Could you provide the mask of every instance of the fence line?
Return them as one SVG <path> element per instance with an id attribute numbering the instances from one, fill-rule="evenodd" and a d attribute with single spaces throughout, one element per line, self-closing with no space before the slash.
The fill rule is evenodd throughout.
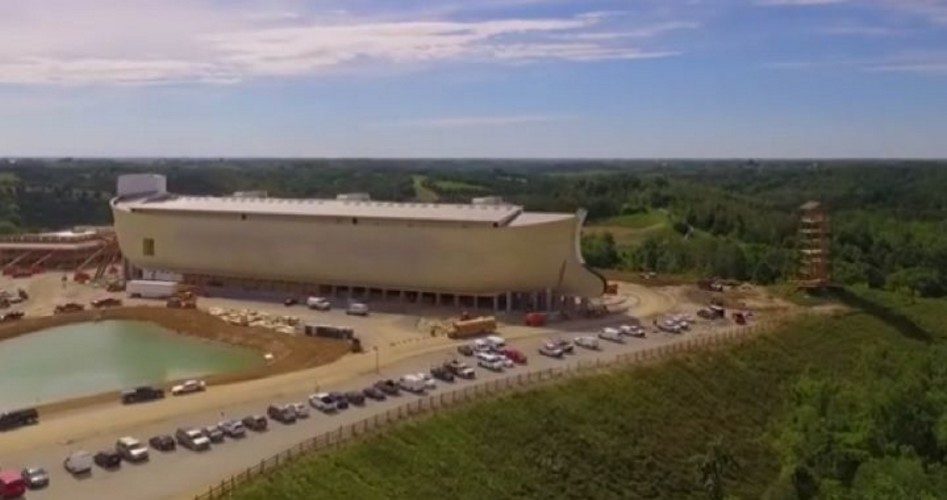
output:
<path id="1" fill-rule="evenodd" d="M 767 324 L 754 324 L 691 338 L 687 340 L 616 355 L 604 360 L 598 357 L 594 362 L 570 364 L 563 367 L 521 372 L 514 376 L 478 382 L 450 391 L 424 397 L 403 403 L 398 406 L 315 436 L 293 446 L 211 486 L 206 492 L 196 496 L 194 500 L 212 500 L 227 497 L 243 484 L 271 472 L 304 456 L 317 455 L 326 451 L 339 448 L 349 442 L 359 438 L 383 433 L 392 428 L 392 424 L 427 415 L 497 394 L 520 391 L 564 379 L 604 372 L 620 365 L 643 364 L 740 341 L 766 328 Z"/>

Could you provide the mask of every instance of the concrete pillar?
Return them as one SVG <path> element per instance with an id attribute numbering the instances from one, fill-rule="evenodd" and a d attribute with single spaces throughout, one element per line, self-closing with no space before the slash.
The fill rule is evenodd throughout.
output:
<path id="1" fill-rule="evenodd" d="M 512 310 L 512 299 L 513 295 L 512 292 L 507 292 L 506 295 L 506 312 L 511 314 Z"/>
<path id="2" fill-rule="evenodd" d="M 499 311 L 499 296 L 494 294 L 493 299 L 493 308 L 494 312 Z"/>

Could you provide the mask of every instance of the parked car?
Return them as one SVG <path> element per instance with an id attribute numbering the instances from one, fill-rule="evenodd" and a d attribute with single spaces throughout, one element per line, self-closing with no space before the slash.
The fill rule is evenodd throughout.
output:
<path id="1" fill-rule="evenodd" d="M 90 473 L 94 462 L 92 454 L 86 451 L 76 451 L 69 455 L 63 462 L 64 468 L 70 473 L 74 475 L 81 475 Z"/>
<path id="2" fill-rule="evenodd" d="M 606 327 L 598 334 L 598 338 L 612 342 L 619 343 L 624 343 L 624 339 L 619 330 L 610 327 Z"/>
<path id="3" fill-rule="evenodd" d="M 202 433 L 213 443 L 219 443 L 223 442 L 225 438 L 225 434 L 221 428 L 217 425 L 209 425 L 201 429 Z"/>
<path id="4" fill-rule="evenodd" d="M 184 395 L 204 391 L 206 388 L 206 382 L 202 380 L 190 379 L 172 387 L 171 391 L 172 395 L 178 396 L 179 395 Z"/>
<path id="5" fill-rule="evenodd" d="M 0 498 L 17 498 L 21 497 L 25 494 L 27 487 L 26 481 L 25 481 L 20 472 L 13 470 L 0 470 Z"/>
<path id="6" fill-rule="evenodd" d="M 574 339 L 574 344 L 580 347 L 591 350 L 596 350 L 600 349 L 600 347 L 598 339 L 592 336 L 579 336 Z"/>
<path id="7" fill-rule="evenodd" d="M 150 386 L 141 386 L 122 391 L 121 396 L 121 400 L 123 404 L 133 404 L 135 403 L 151 401 L 164 398 L 165 394 L 163 389 Z"/>
<path id="8" fill-rule="evenodd" d="M 376 386 L 370 386 L 365 388 L 364 388 L 362 392 L 365 397 L 378 401 L 382 401 L 386 399 L 386 393 Z"/>
<path id="9" fill-rule="evenodd" d="M 400 393 L 400 389 L 398 384 L 394 380 L 390 379 L 384 379 L 386 380 L 381 380 L 375 383 L 375 386 L 387 395 L 392 396 L 398 396 Z"/>
<path id="10" fill-rule="evenodd" d="M 549 341 L 563 351 L 564 354 L 574 354 L 574 345 L 568 340 L 559 338 Z"/>
<path id="11" fill-rule="evenodd" d="M 35 424 L 39 422 L 39 418 L 38 411 L 34 408 L 25 408 L 4 413 L 0 413 L 0 430 L 8 430 L 27 425 Z"/>
<path id="12" fill-rule="evenodd" d="M 290 297 L 290 298 L 285 299 L 283 303 L 285 307 L 290 307 L 298 304 L 299 303 L 298 299 Z"/>
<path id="13" fill-rule="evenodd" d="M 175 434 L 175 437 L 178 444 L 193 451 L 204 451 L 210 449 L 210 440 L 199 430 L 195 428 L 178 428 Z"/>
<path id="14" fill-rule="evenodd" d="M 95 299 L 90 302 L 90 304 L 93 308 L 98 309 L 112 307 L 117 307 L 122 305 L 122 301 L 120 299 L 111 297 L 104 297 L 102 298 Z"/>
<path id="15" fill-rule="evenodd" d="M 420 372 L 414 375 L 424 382 L 425 388 L 429 390 L 433 390 L 437 388 L 436 382 L 430 373 Z"/>
<path id="16" fill-rule="evenodd" d="M 437 379 L 447 382 L 453 382 L 455 377 L 451 370 L 444 366 L 436 366 L 432 367 L 430 371 L 432 376 Z"/>
<path id="17" fill-rule="evenodd" d="M 297 402 L 290 405 L 296 415 L 297 419 L 304 419 L 309 417 L 310 415 L 308 407 L 303 403 Z"/>
<path id="18" fill-rule="evenodd" d="M 306 301 L 307 307 L 315 310 L 326 311 L 331 309 L 331 304 L 329 300 L 325 298 L 321 297 L 308 297 Z"/>
<path id="19" fill-rule="evenodd" d="M 506 342 L 504 338 L 500 336 L 496 335 L 492 335 L 485 337 L 485 341 L 495 349 L 499 349 L 505 346 Z"/>
<path id="20" fill-rule="evenodd" d="M 348 391 L 344 395 L 348 403 L 351 405 L 361 406 L 365 404 L 365 396 L 359 391 Z"/>
<path id="21" fill-rule="evenodd" d="M 478 356 L 478 366 L 485 368 L 489 370 L 498 372 L 503 371 L 503 362 L 500 356 L 495 354 L 491 354 L 487 353 L 480 356 Z"/>
<path id="22" fill-rule="evenodd" d="M 246 428 L 252 430 L 256 432 L 262 432 L 266 430 L 268 426 L 268 422 L 265 416 L 259 415 L 251 415 L 244 417 L 241 421 Z"/>
<path id="23" fill-rule="evenodd" d="M 309 403 L 314 408 L 324 413 L 329 413 L 336 412 L 338 408 L 333 398 L 326 392 L 314 394 L 309 396 Z"/>
<path id="24" fill-rule="evenodd" d="M 0 323 L 10 322 L 19 320 L 23 318 L 25 314 L 23 311 L 10 311 L 0 315 Z"/>
<path id="25" fill-rule="evenodd" d="M 413 375 L 406 375 L 401 377 L 398 382 L 401 389 L 418 395 L 422 395 L 426 393 L 426 384 L 424 379 L 412 374 Z"/>
<path id="26" fill-rule="evenodd" d="M 538 350 L 541 355 L 554 358 L 563 358 L 564 352 L 560 347 L 553 343 L 547 342 L 542 345 Z"/>
<path id="27" fill-rule="evenodd" d="M 369 313 L 369 309 L 367 305 L 363 303 L 357 302 L 353 302 L 348 305 L 346 310 L 346 314 L 348 315 L 367 316 Z"/>
<path id="28" fill-rule="evenodd" d="M 291 424 L 296 422 L 296 415 L 294 409 L 289 405 L 270 405 L 267 410 L 267 415 L 270 419 L 278 421 L 284 424 Z"/>
<path id="29" fill-rule="evenodd" d="M 349 406 L 349 401 L 343 393 L 339 392 L 330 392 L 329 395 L 335 403 L 338 410 L 346 410 Z"/>
<path id="30" fill-rule="evenodd" d="M 49 485 L 49 474 L 44 468 L 38 467 L 29 467 L 21 470 L 21 476 L 28 489 L 40 489 Z"/>
<path id="31" fill-rule="evenodd" d="M 474 348 L 470 345 L 464 344 L 457 347 L 458 354 L 469 357 L 474 355 Z"/>
<path id="32" fill-rule="evenodd" d="M 117 440 L 115 447 L 115 451 L 121 456 L 121 458 L 129 462 L 139 462 L 149 460 L 149 453 L 147 447 L 137 439 L 129 436 L 125 436 Z"/>
<path id="33" fill-rule="evenodd" d="M 103 450 L 96 453 L 93 458 L 95 464 L 104 469 L 113 469 L 119 467 L 121 464 L 121 455 L 117 452 L 113 450 Z"/>
<path id="34" fill-rule="evenodd" d="M 240 420 L 233 419 L 220 422 L 218 426 L 225 436 L 236 439 L 245 437 L 246 433 L 246 428 Z"/>
<path id="35" fill-rule="evenodd" d="M 172 451 L 176 449 L 176 443 L 173 437 L 169 435 L 164 434 L 154 436 L 149 439 L 149 445 L 155 449 L 164 452 Z"/>
<path id="36" fill-rule="evenodd" d="M 81 304 L 70 302 L 71 303 L 60 304 L 55 306 L 54 310 L 54 314 L 64 314 L 83 311 L 86 308 Z"/>
<path id="37" fill-rule="evenodd" d="M 476 372 L 465 363 L 455 359 L 444 364 L 444 367 L 452 372 L 457 377 L 468 379 L 474 379 L 476 376 Z"/>
<path id="38" fill-rule="evenodd" d="M 510 348 L 506 348 L 501 351 L 501 355 L 502 354 L 512 361 L 517 364 L 525 365 L 528 361 L 527 356 L 520 351 L 516 349 Z"/>

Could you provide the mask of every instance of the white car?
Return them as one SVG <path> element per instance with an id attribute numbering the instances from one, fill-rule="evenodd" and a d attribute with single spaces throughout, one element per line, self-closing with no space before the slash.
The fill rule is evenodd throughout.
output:
<path id="1" fill-rule="evenodd" d="M 427 384 L 423 377 L 420 376 L 411 374 L 413 375 L 405 375 L 398 380 L 398 384 L 403 390 L 420 395 L 425 395 Z"/>
<path id="2" fill-rule="evenodd" d="M 509 357 L 503 354 L 498 354 L 498 356 L 500 360 L 504 367 L 505 368 L 514 368 L 515 366 L 515 362 Z"/>
<path id="3" fill-rule="evenodd" d="M 125 461 L 135 462 L 144 461 L 149 459 L 149 453 L 147 447 L 142 443 L 133 437 L 127 436 L 119 439 L 116 443 L 116 450 L 122 457 Z"/>
<path id="4" fill-rule="evenodd" d="M 294 411 L 297 418 L 308 418 L 310 415 L 309 410 L 305 404 L 298 402 L 290 405 Z"/>
<path id="5" fill-rule="evenodd" d="M 369 314 L 369 309 L 367 305 L 363 303 L 358 302 L 354 302 L 349 304 L 345 314 L 351 315 L 366 316 Z"/>
<path id="6" fill-rule="evenodd" d="M 624 343 L 623 337 L 621 333 L 618 329 L 609 327 L 604 327 L 598 337 L 601 339 L 617 343 Z"/>
<path id="7" fill-rule="evenodd" d="M 91 472 L 93 461 L 93 455 L 86 451 L 77 451 L 68 456 L 63 463 L 65 469 L 70 473 L 76 475 L 85 474 Z"/>
<path id="8" fill-rule="evenodd" d="M 335 401 L 328 393 L 324 392 L 310 395 L 308 399 L 311 406 L 324 413 L 328 413 L 337 411 L 337 405 Z"/>
<path id="9" fill-rule="evenodd" d="M 500 336 L 496 335 L 490 335 L 484 339 L 487 343 L 496 349 L 504 347 L 506 343 L 504 338 Z"/>
<path id="10" fill-rule="evenodd" d="M 675 322 L 666 318 L 658 323 L 658 327 L 659 329 L 668 333 L 681 333 L 681 327 Z"/>
<path id="11" fill-rule="evenodd" d="M 424 381 L 425 388 L 431 390 L 436 389 L 437 385 L 433 378 L 431 374 L 427 373 L 420 372 L 415 374 L 415 376 Z"/>
<path id="12" fill-rule="evenodd" d="M 598 339 L 592 336 L 578 336 L 580 337 L 575 337 L 574 341 L 575 345 L 577 345 L 586 349 L 594 350 L 598 350 L 600 347 Z"/>
<path id="13" fill-rule="evenodd" d="M 478 366 L 494 371 L 498 372 L 503 371 L 503 362 L 498 355 L 494 354 L 484 353 L 478 353 Z"/>
<path id="14" fill-rule="evenodd" d="M 185 381 L 180 384 L 173 386 L 171 390 L 172 395 L 182 395 L 204 391 L 206 388 L 206 382 L 202 380 L 193 379 Z"/>
<path id="15" fill-rule="evenodd" d="M 326 311 L 331 309 L 331 304 L 329 300 L 323 297 L 308 297 L 306 300 L 306 304 L 308 308 L 322 311 Z"/>
<path id="16" fill-rule="evenodd" d="M 627 324 L 623 324 L 618 327 L 619 331 L 624 335 L 632 335 L 633 332 L 635 327 L 632 325 Z"/>

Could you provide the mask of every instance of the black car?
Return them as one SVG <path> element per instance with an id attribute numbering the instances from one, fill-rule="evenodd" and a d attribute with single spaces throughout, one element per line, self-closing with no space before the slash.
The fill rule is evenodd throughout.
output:
<path id="1" fill-rule="evenodd" d="M 256 432 L 261 432 L 266 430 L 268 425 L 267 418 L 261 415 L 252 415 L 243 418 L 242 422 L 245 427 Z"/>
<path id="2" fill-rule="evenodd" d="M 39 416 L 37 410 L 34 408 L 27 408 L 4 413 L 0 413 L 0 430 L 8 430 L 27 425 L 36 424 L 39 420 Z"/>
<path id="3" fill-rule="evenodd" d="M 385 380 L 381 380 L 375 383 L 375 387 L 385 393 L 386 395 L 395 396 L 399 395 L 400 390 L 396 382 L 390 379 Z"/>
<path id="4" fill-rule="evenodd" d="M 297 299 L 293 298 L 288 298 L 283 301 L 284 306 L 288 307 L 293 306 L 298 304 L 299 302 Z"/>
<path id="5" fill-rule="evenodd" d="M 366 387 L 362 392 L 365 397 L 378 401 L 382 401 L 386 399 L 386 395 L 382 390 L 375 386 Z"/>
<path id="6" fill-rule="evenodd" d="M 225 435 L 224 431 L 217 425 L 211 425 L 205 427 L 201 430 L 204 435 L 213 443 L 220 443 L 224 441 Z"/>
<path id="7" fill-rule="evenodd" d="M 433 377 L 439 380 L 446 382 L 453 382 L 455 377 L 453 373 L 450 370 L 443 366 L 436 366 L 431 368 L 430 372 Z"/>
<path id="8" fill-rule="evenodd" d="M 245 437 L 246 433 L 246 426 L 238 420 L 229 420 L 220 423 L 218 426 L 225 435 L 233 439 L 237 439 Z"/>
<path id="9" fill-rule="evenodd" d="M 344 394 L 345 398 L 349 404 L 359 406 L 364 405 L 365 401 L 365 396 L 361 392 L 357 391 L 351 391 Z"/>
<path id="10" fill-rule="evenodd" d="M 349 402 L 345 395 L 339 392 L 330 392 L 329 396 L 336 404 L 337 410 L 343 410 L 349 408 Z"/>
<path id="11" fill-rule="evenodd" d="M 36 467 L 34 468 L 27 468 L 22 470 L 21 476 L 26 485 L 30 489 L 39 489 L 48 486 L 49 482 L 49 474 L 45 469 Z"/>
<path id="12" fill-rule="evenodd" d="M 290 424 L 295 423 L 297 418 L 295 410 L 291 407 L 287 405 L 280 406 L 270 405 L 267 410 L 267 416 L 272 419 L 280 422 L 284 424 Z"/>
<path id="13" fill-rule="evenodd" d="M 121 463 L 121 456 L 116 450 L 103 450 L 94 455 L 93 459 L 96 464 L 102 468 L 107 469 L 113 469 L 119 467 Z"/>
<path id="14" fill-rule="evenodd" d="M 150 438 L 148 442 L 151 447 L 157 450 L 164 452 L 172 451 L 176 449 L 176 443 L 173 437 L 169 435 L 158 435 Z"/>
<path id="15" fill-rule="evenodd" d="M 461 355 L 469 357 L 474 355 L 474 351 L 473 347 L 467 344 L 457 346 L 457 350 Z"/>
<path id="16" fill-rule="evenodd" d="M 163 389 L 150 386 L 140 386 L 135 388 L 123 391 L 121 394 L 121 400 L 123 404 L 130 404 L 155 400 L 164 398 L 165 394 Z"/>

